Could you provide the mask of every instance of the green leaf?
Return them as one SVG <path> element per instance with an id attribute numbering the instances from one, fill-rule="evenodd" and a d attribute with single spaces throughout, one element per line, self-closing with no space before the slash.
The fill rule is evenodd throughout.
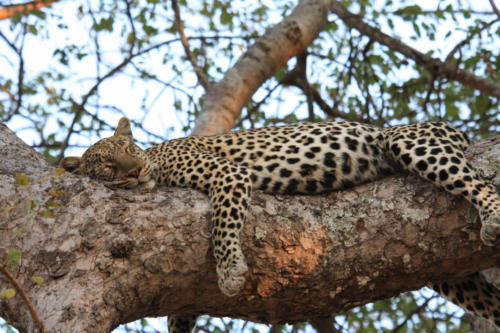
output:
<path id="1" fill-rule="evenodd" d="M 26 186 L 24 185 L 29 185 L 29 180 L 28 176 L 22 173 L 16 173 L 16 184 Z"/>
<path id="2" fill-rule="evenodd" d="M 106 31 L 112 32 L 113 30 L 114 17 L 110 17 L 108 18 L 102 18 L 99 22 L 94 24 L 92 28 L 97 31 L 108 30 Z"/>
<path id="3" fill-rule="evenodd" d="M 19 236 L 19 235 L 25 231 L 25 226 L 22 226 L 20 229 L 14 232 L 12 232 L 12 237 L 15 238 Z"/>
<path id="4" fill-rule="evenodd" d="M 44 281 L 44 279 L 42 277 L 38 276 L 34 276 L 30 279 L 34 282 L 39 285 L 43 283 Z"/>
<path id="5" fill-rule="evenodd" d="M 46 14 L 43 11 L 36 9 L 32 10 L 31 9 L 30 14 L 31 14 L 41 19 L 45 19 L 46 18 Z"/>
<path id="6" fill-rule="evenodd" d="M 14 297 L 16 294 L 15 290 L 12 288 L 10 288 L 5 290 L 0 293 L 0 299 L 8 299 Z"/>
<path id="7" fill-rule="evenodd" d="M 21 251 L 17 250 L 11 250 L 8 255 L 7 261 L 7 265 L 9 266 L 13 266 L 17 264 L 18 263 L 20 259 L 22 254 Z"/>
<path id="8" fill-rule="evenodd" d="M 226 25 L 231 25 L 232 23 L 232 16 L 231 14 L 226 11 L 228 10 L 222 10 L 220 16 L 220 18 L 221 24 Z"/>
<path id="9" fill-rule="evenodd" d="M 44 218 L 54 218 L 54 217 L 53 213 L 50 210 L 46 209 L 48 210 L 44 210 L 39 213 L 39 217 L 40 216 Z"/>
<path id="10" fill-rule="evenodd" d="M 27 31 L 32 34 L 35 35 L 39 34 L 38 33 L 38 31 L 35 25 L 28 25 L 27 27 Z"/>
<path id="11" fill-rule="evenodd" d="M 51 200 L 47 202 L 46 205 L 46 206 L 51 207 L 60 207 L 60 204 L 57 202 Z"/>
<path id="12" fill-rule="evenodd" d="M 15 13 L 13 14 L 11 19 L 12 23 L 16 24 L 20 22 L 22 16 L 20 11 L 15 11 L 17 12 L 13 12 Z"/>
<path id="13" fill-rule="evenodd" d="M 395 11 L 394 14 L 399 15 L 405 20 L 408 21 L 412 21 L 416 19 L 419 14 L 422 14 L 422 9 L 417 5 L 409 5 L 411 6 L 404 7 Z"/>
<path id="14" fill-rule="evenodd" d="M 6 214 L 7 214 L 12 210 L 16 208 L 16 207 L 14 204 L 13 206 L 7 207 L 3 209 L 3 213 Z"/>
<path id="15" fill-rule="evenodd" d="M 418 37 L 421 37 L 420 27 L 414 22 L 412 24 L 415 31 Z"/>
<path id="16" fill-rule="evenodd" d="M 27 200 L 24 206 L 23 211 L 24 214 L 27 215 L 31 212 L 32 209 L 36 207 L 36 204 L 31 200 Z"/>

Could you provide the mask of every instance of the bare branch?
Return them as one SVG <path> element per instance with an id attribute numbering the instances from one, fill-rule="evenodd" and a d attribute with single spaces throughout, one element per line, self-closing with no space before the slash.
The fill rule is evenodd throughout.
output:
<path id="1" fill-rule="evenodd" d="M 499 19 L 500 17 L 500 11 L 496 5 L 494 1 L 495 0 L 489 0 L 489 1 L 494 12 L 498 17 Z"/>
<path id="2" fill-rule="evenodd" d="M 481 33 L 487 28 L 491 26 L 493 24 L 499 21 L 498 17 L 497 19 L 494 20 L 487 23 L 483 23 L 481 28 L 479 29 L 473 30 L 473 32 L 471 33 L 454 47 L 445 58 L 445 62 L 447 62 L 451 61 L 455 53 L 468 43 L 470 42 L 473 37 Z"/>
<path id="3" fill-rule="evenodd" d="M 0 271 L 4 273 L 4 274 L 11 283 L 18 294 L 20 295 L 28 309 L 31 315 L 37 326 L 40 333 L 46 333 L 43 323 L 40 318 L 37 312 L 34 308 L 29 298 L 24 291 L 22 287 L 17 280 L 14 275 L 10 272 L 5 264 L 0 264 Z"/>
<path id="4" fill-rule="evenodd" d="M 112 69 L 105 75 L 103 77 L 99 77 L 96 82 L 82 99 L 82 101 L 78 104 L 75 103 L 73 107 L 75 110 L 74 114 L 73 119 L 69 127 L 66 137 L 61 146 L 61 150 L 59 155 L 57 161 L 59 161 L 63 158 L 65 151 L 69 144 L 70 137 L 74 132 L 76 123 L 84 112 L 85 105 L 90 97 L 95 93 L 102 82 L 111 77 L 118 72 L 124 68 L 132 59 L 133 55 L 127 57 L 119 64 Z"/>
<path id="5" fill-rule="evenodd" d="M 314 101 L 329 118 L 334 119 L 338 119 L 338 118 L 346 120 L 350 118 L 348 114 L 339 110 L 336 103 L 331 108 L 322 97 L 318 90 L 314 89 L 309 83 L 306 76 L 306 64 L 305 60 L 306 54 L 303 53 L 297 57 L 297 63 L 294 69 L 285 74 L 280 83 L 282 84 L 295 86 L 304 91 L 308 101 L 308 105 L 309 113 L 311 113 L 311 106 L 309 105 L 309 101 Z"/>
<path id="6" fill-rule="evenodd" d="M 186 38 L 184 30 L 184 24 L 180 16 L 180 11 L 178 5 L 177 0 L 172 0 L 172 6 L 175 13 L 175 17 L 180 37 L 181 37 L 181 41 L 187 57 L 191 63 L 193 67 L 197 77 L 200 84 L 204 87 L 205 91 L 208 91 L 210 87 L 210 84 L 207 79 L 205 74 L 198 65 L 196 58 L 192 53 L 189 47 L 188 39 Z"/>

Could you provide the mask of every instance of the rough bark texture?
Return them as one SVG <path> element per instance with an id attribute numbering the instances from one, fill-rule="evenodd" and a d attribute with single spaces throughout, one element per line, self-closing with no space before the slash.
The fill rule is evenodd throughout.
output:
<path id="1" fill-rule="evenodd" d="M 226 73 L 223 79 L 210 87 L 203 99 L 204 104 L 203 111 L 197 119 L 193 134 L 198 135 L 209 135 L 227 132 L 234 126 L 235 120 L 240 114 L 242 109 L 249 101 L 254 92 L 270 77 L 276 73 L 289 59 L 301 53 L 317 36 L 323 29 L 327 22 L 328 9 L 330 4 L 330 0 L 301 0 L 291 14 L 278 24 L 271 28 L 252 45 Z"/>
<path id="2" fill-rule="evenodd" d="M 0 253 L 2 261 L 10 249 L 22 250 L 22 259 L 16 267 L 11 268 L 28 294 L 49 332 L 107 332 L 119 324 L 147 316 L 196 313 L 245 318 L 268 323 L 299 321 L 326 316 L 332 313 L 423 286 L 428 281 L 460 276 L 497 265 L 500 258 L 499 247 L 484 247 L 478 238 L 479 225 L 476 212 L 463 200 L 450 196 L 416 177 L 401 175 L 391 177 L 347 191 L 317 196 L 290 196 L 255 193 L 247 223 L 242 233 L 243 247 L 250 269 L 244 289 L 240 295 L 229 299 L 218 290 L 210 240 L 210 206 L 206 196 L 191 189 L 163 188 L 144 193 L 121 190 L 113 191 L 95 181 L 65 173 L 56 175 L 45 161 L 4 126 L 0 126 Z M 473 164 L 498 183 L 500 179 L 500 135 L 493 139 L 476 144 L 469 152 Z M 0 315 L 22 332 L 34 332 L 34 324 L 18 296 L 0 302 Z M 30 186 L 17 185 L 15 171 L 29 175 Z M 38 204 L 28 213 L 24 212 L 28 199 Z M 38 286 L 31 280 L 31 276 L 42 276 L 45 282 Z M 0 290 L 9 286 L 4 276 L 0 276 Z M 39 216 L 46 209 L 52 210 L 53 218 Z M 51 207 L 50 201 L 59 203 L 59 207 Z"/>

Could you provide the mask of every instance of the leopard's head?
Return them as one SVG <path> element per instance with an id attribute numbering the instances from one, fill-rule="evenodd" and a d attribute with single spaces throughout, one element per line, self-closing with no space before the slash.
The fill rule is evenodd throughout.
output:
<path id="1" fill-rule="evenodd" d="M 82 157 L 77 157 L 71 156 L 63 158 L 60 163 L 60 167 L 68 171 L 85 175 L 95 179 L 111 182 L 114 186 L 128 189 L 137 187 L 139 184 L 146 183 L 148 187 L 154 186 L 153 168 L 147 154 L 138 146 L 134 144 L 131 129 L 130 122 L 126 117 L 122 117 L 119 122 L 116 130 L 113 136 L 106 138 L 100 140 L 86 150 Z"/>

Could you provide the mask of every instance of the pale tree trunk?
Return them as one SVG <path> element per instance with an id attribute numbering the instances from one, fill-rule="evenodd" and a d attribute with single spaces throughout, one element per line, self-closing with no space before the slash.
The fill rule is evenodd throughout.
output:
<path id="1" fill-rule="evenodd" d="M 288 60 L 304 51 L 324 28 L 327 22 L 327 16 L 330 5 L 330 0 L 301 0 L 292 13 L 277 25 L 271 28 L 252 45 L 225 74 L 224 78 L 209 88 L 203 99 L 203 111 L 196 120 L 196 125 L 192 134 L 199 135 L 209 135 L 227 132 L 233 127 L 236 119 L 240 114 L 242 108 L 247 104 L 254 93 L 264 82 L 278 71 Z"/>
<path id="2" fill-rule="evenodd" d="M 290 196 L 255 193 L 246 225 L 242 233 L 243 248 L 250 270 L 242 293 L 231 299 L 218 290 L 210 239 L 210 206 L 206 196 L 192 189 L 162 188 L 143 193 L 123 190 L 112 191 L 96 181 L 64 173 L 58 176 L 45 161 L 4 126 L 0 126 L 0 251 L 2 263 L 9 250 L 16 249 L 22 251 L 22 259 L 11 270 L 31 300 L 48 332 L 108 332 L 117 325 L 147 316 L 202 313 L 270 323 L 308 320 L 395 295 L 403 291 L 417 289 L 431 281 L 461 276 L 493 266 L 500 258 L 498 247 L 484 247 L 478 238 L 479 225 L 476 212 L 463 200 L 449 195 L 414 176 L 394 176 L 346 191 L 316 196 Z M 498 136 L 473 146 L 469 153 L 471 163 L 498 183 L 500 140 Z M 34 323 L 19 296 L 0 302 L 0 315 L 22 332 L 35 332 Z M 27 174 L 30 185 L 15 184 L 16 172 Z M 1 290 L 11 286 L 4 275 L 0 275 Z M 44 281 L 39 286 L 32 281 L 32 276 L 41 276 Z M 26 204 L 30 199 L 37 205 L 27 212 Z M 43 217 L 45 210 L 50 210 L 54 218 Z"/>

